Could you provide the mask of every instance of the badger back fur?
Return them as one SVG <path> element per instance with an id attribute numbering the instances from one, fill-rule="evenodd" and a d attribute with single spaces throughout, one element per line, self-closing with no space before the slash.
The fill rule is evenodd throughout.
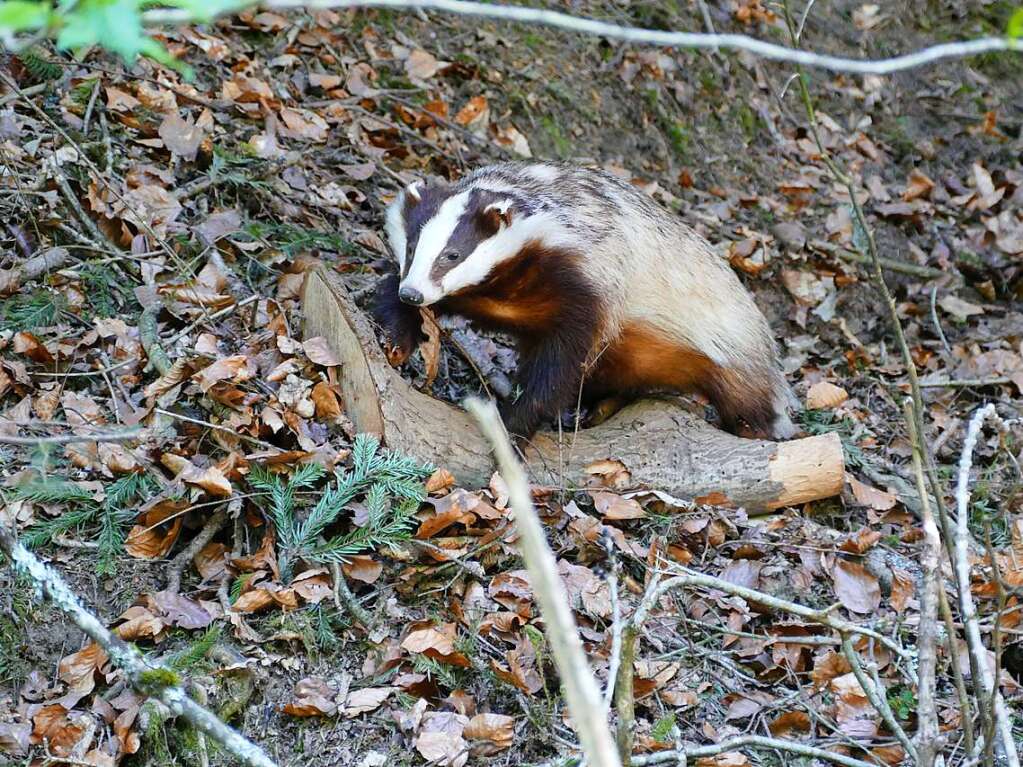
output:
<path id="1" fill-rule="evenodd" d="M 728 264 L 714 252 L 707 241 L 632 185 L 599 170 L 556 164 L 508 163 L 481 168 L 452 185 L 409 185 L 388 208 L 385 227 L 401 273 L 380 286 L 375 312 L 398 349 L 409 354 L 420 331 L 416 305 L 431 305 L 436 311 L 459 313 L 519 336 L 521 398 L 505 412 L 511 431 L 528 436 L 542 420 L 575 401 L 581 381 L 588 399 L 660 389 L 702 392 L 714 403 L 727 429 L 784 439 L 796 432 L 786 412 L 793 398 L 778 365 L 774 341 L 768 323 Z"/>

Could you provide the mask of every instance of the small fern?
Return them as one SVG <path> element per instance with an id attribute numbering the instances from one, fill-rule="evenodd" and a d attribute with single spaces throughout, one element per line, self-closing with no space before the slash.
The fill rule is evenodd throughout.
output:
<path id="1" fill-rule="evenodd" d="M 19 54 L 18 58 L 33 80 L 39 82 L 44 82 L 59 79 L 63 73 L 63 67 L 49 59 L 39 48 L 29 48 Z"/>
<path id="2" fill-rule="evenodd" d="M 63 296 L 44 290 L 38 290 L 28 294 L 17 295 L 5 300 L 0 308 L 0 329 L 21 331 L 52 325 L 66 305 L 66 301 Z"/>
<path id="3" fill-rule="evenodd" d="M 407 537 L 413 524 L 413 515 L 425 496 L 423 481 L 434 469 L 409 457 L 380 449 L 379 442 L 372 436 L 363 434 L 357 437 L 353 446 L 351 470 L 334 474 L 334 481 L 326 486 L 314 507 L 301 520 L 296 514 L 295 490 L 313 486 L 324 473 L 322 469 L 308 463 L 286 480 L 259 469 L 250 473 L 250 484 L 268 494 L 270 502 L 265 512 L 275 525 L 279 549 L 278 561 L 283 577 L 290 580 L 294 562 L 300 559 L 323 563 L 339 563 L 360 552 L 393 544 Z M 366 525 L 326 539 L 327 530 L 338 522 L 344 508 L 363 495 L 367 514 Z"/>
<path id="4" fill-rule="evenodd" d="M 222 629 L 218 626 L 210 626 L 198 639 L 172 656 L 167 662 L 167 667 L 174 671 L 181 672 L 187 672 L 203 660 L 220 639 Z"/>
<path id="5" fill-rule="evenodd" d="M 123 548 L 125 527 L 135 516 L 134 509 L 128 507 L 151 493 L 154 485 L 148 475 L 135 473 L 123 476 L 108 485 L 102 502 L 95 501 L 92 494 L 74 483 L 54 477 L 40 477 L 15 489 L 13 497 L 40 503 L 63 503 L 68 507 L 58 516 L 29 527 L 23 535 L 23 543 L 30 548 L 39 547 L 50 542 L 56 537 L 97 524 L 99 528 L 97 539 L 97 572 L 102 575 L 113 575 L 115 558 Z"/>

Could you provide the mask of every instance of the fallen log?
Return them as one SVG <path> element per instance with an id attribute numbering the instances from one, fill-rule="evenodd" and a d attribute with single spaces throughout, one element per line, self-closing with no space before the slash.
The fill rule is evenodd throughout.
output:
<path id="1" fill-rule="evenodd" d="M 686 409 L 681 398 L 639 400 L 597 426 L 570 433 L 538 432 L 524 454 L 532 481 L 539 485 L 574 488 L 594 485 L 595 464 L 621 466 L 617 477 L 631 488 L 658 490 L 679 498 L 757 509 L 772 509 L 837 495 L 842 489 L 845 462 L 839 437 L 833 433 L 779 443 L 739 438 L 716 428 Z M 340 360 L 340 381 L 346 412 L 358 431 L 376 434 L 388 446 L 445 468 L 466 486 L 486 486 L 494 469 L 489 446 L 466 411 L 414 389 L 388 362 L 377 340 L 372 322 L 356 305 L 337 273 L 321 268 L 308 273 L 302 296 L 306 338 L 323 336 Z"/>

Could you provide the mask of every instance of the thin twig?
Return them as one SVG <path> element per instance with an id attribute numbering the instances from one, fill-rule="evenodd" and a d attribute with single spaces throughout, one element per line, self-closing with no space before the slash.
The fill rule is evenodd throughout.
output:
<path id="1" fill-rule="evenodd" d="M 838 618 L 828 609 L 820 610 L 779 598 L 766 593 L 747 588 L 715 577 L 676 567 L 671 569 L 671 573 L 682 573 L 660 583 L 654 588 L 649 588 L 632 621 L 641 624 L 649 611 L 670 590 L 692 586 L 719 590 L 768 607 L 787 612 L 829 627 L 844 635 L 860 635 L 868 637 L 882 644 L 904 660 L 913 661 L 913 654 L 888 637 L 872 629 Z"/>
<path id="2" fill-rule="evenodd" d="M 132 427 L 126 429 L 110 432 L 96 432 L 82 435 L 74 434 L 49 435 L 34 437 L 25 437 L 0 434 L 0 443 L 5 444 L 35 446 L 45 444 L 66 444 L 88 442 L 127 442 L 138 438 L 142 431 L 141 427 Z"/>
<path id="3" fill-rule="evenodd" d="M 881 716 L 885 723 L 910 757 L 917 762 L 917 753 L 916 749 L 895 717 L 887 701 L 886 691 L 879 686 L 875 686 L 874 681 L 868 678 L 862 667 L 858 653 L 852 643 L 851 635 L 845 633 L 842 640 L 843 654 L 846 658 L 856 679 L 868 700 L 874 708 Z"/>
<path id="4" fill-rule="evenodd" d="M 709 49 L 721 48 L 743 50 L 764 58 L 848 73 L 883 75 L 924 65 L 947 58 L 962 58 L 993 51 L 1017 50 L 1019 46 L 1008 37 L 988 37 L 931 46 L 911 53 L 880 60 L 862 60 L 812 53 L 737 34 L 717 34 L 667 31 L 637 28 L 585 18 L 580 18 L 556 11 L 522 6 L 484 4 L 465 0 L 268 0 L 262 6 L 272 10 L 375 7 L 406 10 L 435 10 L 449 13 L 534 24 L 634 43 L 666 47 Z M 188 24 L 197 21 L 197 12 L 183 9 L 162 8 L 145 12 L 142 17 L 147 26 Z M 232 11 L 254 4 L 248 0 L 240 0 Z"/>
<path id="5" fill-rule="evenodd" d="M 45 92 L 49 83 L 42 83 L 23 88 L 19 91 L 13 91 L 0 97 L 0 108 L 11 102 L 16 101 L 23 97 L 30 97 Z"/>
<path id="6" fill-rule="evenodd" d="M 923 471 L 923 451 L 919 435 L 913 427 L 912 402 L 907 400 L 904 404 L 904 416 L 910 428 L 914 474 L 921 505 L 921 519 L 924 537 L 921 558 L 921 583 L 919 627 L 917 633 L 918 675 L 918 688 L 917 767 L 933 767 L 942 746 L 936 702 L 937 637 L 938 591 L 942 588 L 940 568 L 942 545 L 925 486 Z M 961 714 L 965 718 L 970 707 L 964 691 L 960 698 Z M 966 725 L 963 732 L 970 734 L 970 748 L 972 751 L 972 728 Z"/>
<path id="7" fill-rule="evenodd" d="M 717 744 L 686 749 L 682 753 L 688 761 L 717 755 L 746 747 L 781 751 L 807 757 L 829 761 L 847 767 L 877 767 L 874 764 L 835 752 L 784 739 L 762 736 L 744 735 L 723 741 Z M 637 767 L 674 762 L 679 765 L 680 751 L 665 751 L 645 756 L 634 757 L 633 764 Z"/>
<path id="8" fill-rule="evenodd" d="M 588 664 L 565 588 L 539 518 L 533 506 L 526 475 L 521 463 L 516 459 L 506 431 L 494 404 L 471 398 L 465 406 L 475 418 L 494 451 L 501 474 L 508 487 L 519 538 L 518 542 L 546 628 L 547 639 L 560 674 L 569 711 L 590 767 L 620 767 L 620 762 L 610 734 L 599 688 Z"/>
<path id="9" fill-rule="evenodd" d="M 102 647 L 114 664 L 124 670 L 132 686 L 142 694 L 157 698 L 175 714 L 183 717 L 197 729 L 206 734 L 249 767 L 276 767 L 275 762 L 258 746 L 224 723 L 211 712 L 190 698 L 183 688 L 174 681 L 176 675 L 169 670 L 147 663 L 137 649 L 111 632 L 89 611 L 85 608 L 60 575 L 25 548 L 7 526 L 0 524 L 0 548 L 13 563 L 17 570 L 25 574 L 91 639 Z"/>
<path id="10" fill-rule="evenodd" d="M 339 563 L 329 563 L 334 585 L 333 593 L 335 605 L 340 613 L 344 609 L 361 625 L 368 631 L 373 628 L 373 615 L 363 607 L 349 587 Z"/>
<path id="11" fill-rule="evenodd" d="M 1012 379 L 1008 377 L 994 377 L 985 379 L 965 379 L 933 381 L 919 381 L 920 388 L 981 388 L 990 386 L 1005 385 L 1012 383 Z"/>
<path id="12" fill-rule="evenodd" d="M 974 448 L 985 419 L 992 418 L 1000 421 L 995 410 L 995 404 L 991 403 L 977 410 L 970 420 L 959 464 L 955 495 L 956 501 L 955 559 L 954 563 L 957 574 L 961 618 L 966 630 L 967 645 L 977 673 L 973 683 L 979 685 L 995 714 L 995 725 L 1002 745 L 1004 762 L 1009 767 L 1020 767 L 1020 759 L 1013 736 L 1011 719 L 999 689 L 994 686 L 994 676 L 988 662 L 988 654 L 981 635 L 975 605 L 970 588 L 969 539 L 969 477 L 972 466 Z M 985 701 L 979 701 L 983 713 Z"/>
<path id="13" fill-rule="evenodd" d="M 192 540 L 187 547 L 181 550 L 169 563 L 167 567 L 167 582 L 166 591 L 176 594 L 179 592 L 182 574 L 185 568 L 227 523 L 229 516 L 226 506 L 222 506 L 213 513 L 206 522 L 202 529 Z"/>
<path id="14" fill-rule="evenodd" d="M 190 423 L 230 434 L 235 437 L 273 451 L 280 452 L 281 448 L 259 439 L 227 427 L 158 408 L 155 408 L 153 412 L 177 420 Z"/>

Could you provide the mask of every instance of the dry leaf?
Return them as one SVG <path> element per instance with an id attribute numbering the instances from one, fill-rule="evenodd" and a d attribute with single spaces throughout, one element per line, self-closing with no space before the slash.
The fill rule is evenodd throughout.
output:
<path id="1" fill-rule="evenodd" d="M 96 673 L 107 663 L 108 657 L 105 651 L 94 641 L 81 650 L 60 660 L 58 672 L 60 678 L 67 686 L 67 692 L 59 702 L 69 710 L 74 708 L 77 703 L 94 689 Z"/>
<path id="2" fill-rule="evenodd" d="M 808 714 L 803 711 L 790 711 L 782 714 L 769 723 L 769 729 L 773 737 L 790 737 L 794 732 L 805 733 L 810 731 L 811 724 Z"/>
<path id="3" fill-rule="evenodd" d="M 190 506 L 186 500 L 164 499 L 143 513 L 138 522 L 129 532 L 125 541 L 125 549 L 130 556 L 145 559 L 158 559 L 166 555 L 174 545 L 183 523 L 183 516 L 179 513 Z M 169 526 L 164 526 L 160 523 L 172 518 Z"/>
<path id="4" fill-rule="evenodd" d="M 465 727 L 462 736 L 471 741 L 484 741 L 480 743 L 472 743 L 472 749 L 473 755 L 491 755 L 508 748 L 513 744 L 515 720 L 511 716 L 489 713 L 474 715 Z"/>
<path id="5" fill-rule="evenodd" d="M 950 315 L 958 321 L 964 321 L 969 317 L 975 315 L 984 314 L 984 308 L 980 306 L 970 303 L 953 295 L 949 294 L 944 296 L 938 300 L 938 304 Z"/>
<path id="6" fill-rule="evenodd" d="M 233 383 L 240 383 L 251 379 L 256 373 L 256 362 L 246 355 L 236 355 L 217 360 L 192 377 L 197 381 L 201 390 L 205 393 L 216 384 L 223 381 L 229 381 Z"/>
<path id="7" fill-rule="evenodd" d="M 853 612 L 861 614 L 868 614 L 873 612 L 879 607 L 881 595 L 878 580 L 864 566 L 854 562 L 843 560 L 837 560 L 832 573 L 836 595 L 844 607 Z"/>
<path id="8" fill-rule="evenodd" d="M 908 180 L 906 192 L 903 195 L 903 200 L 909 202 L 922 197 L 929 197 L 934 187 L 934 181 L 921 171 L 915 168 L 911 172 Z"/>
<path id="9" fill-rule="evenodd" d="M 471 98 L 461 110 L 455 115 L 454 120 L 457 124 L 464 126 L 479 122 L 486 122 L 489 115 L 489 107 L 486 98 L 479 95 Z"/>
<path id="10" fill-rule="evenodd" d="M 629 498 L 624 498 L 616 494 L 605 492 L 595 492 L 591 491 L 589 495 L 593 498 L 595 508 L 605 521 L 616 520 L 640 519 L 647 516 L 646 512 L 636 500 Z"/>
<path id="11" fill-rule="evenodd" d="M 317 677 L 308 677 L 297 682 L 293 691 L 294 699 L 283 707 L 283 712 L 296 717 L 333 716 L 337 710 L 337 706 L 332 699 L 337 693 L 324 679 Z"/>
<path id="12" fill-rule="evenodd" d="M 845 402 L 848 398 L 848 393 L 842 388 L 825 381 L 820 381 L 810 387 L 807 393 L 806 404 L 807 409 L 813 410 L 820 409 L 831 409 Z"/>
<path id="13" fill-rule="evenodd" d="M 440 366 L 441 338 L 441 330 L 432 311 L 424 307 L 420 312 L 422 320 L 422 329 L 427 338 L 418 346 L 423 357 L 425 368 L 425 376 L 424 389 L 429 389 L 438 375 Z"/>
<path id="14" fill-rule="evenodd" d="M 326 367 L 330 367 L 340 365 L 340 360 L 330 347 L 326 339 L 320 335 L 303 341 L 302 347 L 305 354 L 313 363 Z"/>
<path id="15" fill-rule="evenodd" d="M 856 479 L 850 475 L 846 475 L 856 501 L 859 505 L 881 511 L 891 509 L 896 503 L 898 499 L 896 495 L 885 491 L 879 490 Z"/>
<path id="16" fill-rule="evenodd" d="M 375 583 L 382 573 L 383 565 L 368 555 L 356 555 L 349 558 L 348 562 L 342 565 L 342 569 L 345 575 L 355 580 L 368 584 Z"/>
<path id="17" fill-rule="evenodd" d="M 904 612 L 915 593 L 915 582 L 912 575 L 904 570 L 897 568 L 892 568 L 893 579 L 892 580 L 890 600 L 892 608 L 900 613 Z"/>
<path id="18" fill-rule="evenodd" d="M 189 162 L 194 161 L 205 136 L 204 131 L 192 121 L 183 119 L 174 111 L 167 114 L 158 129 L 158 133 L 167 149 L 174 154 Z"/>
<path id="19" fill-rule="evenodd" d="M 462 735 L 469 720 L 465 716 L 451 712 L 430 712 L 424 715 L 419 733 L 415 740 L 415 748 L 425 760 L 441 767 L 463 767 L 468 760 L 469 754 L 467 745 Z"/>
<path id="20" fill-rule="evenodd" d="M 202 469 L 181 456 L 170 453 L 164 453 L 161 457 L 161 463 L 176 473 L 176 479 L 200 487 L 211 495 L 218 497 L 230 497 L 233 493 L 233 488 L 230 482 L 220 469 L 215 466 L 210 466 Z"/>
<path id="21" fill-rule="evenodd" d="M 375 710 L 395 691 L 395 687 L 372 687 L 350 691 L 345 702 L 344 713 L 346 717 L 351 718 L 363 713 Z"/>

